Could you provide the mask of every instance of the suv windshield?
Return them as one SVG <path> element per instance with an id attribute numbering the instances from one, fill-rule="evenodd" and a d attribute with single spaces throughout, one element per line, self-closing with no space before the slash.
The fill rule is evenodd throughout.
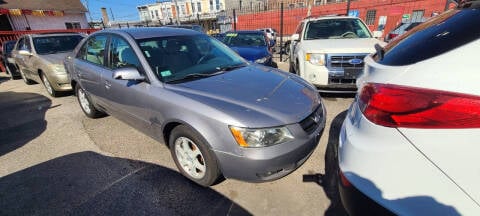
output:
<path id="1" fill-rule="evenodd" d="M 83 38 L 81 35 L 68 35 L 66 36 L 47 36 L 35 37 L 33 38 L 33 42 L 36 53 L 41 55 L 44 54 L 51 54 L 59 52 L 69 52 L 73 50 L 76 46 Z"/>
<path id="2" fill-rule="evenodd" d="M 263 34 L 253 33 L 227 33 L 226 36 L 223 41 L 226 45 L 231 46 L 266 46 L 266 43 L 265 38 Z"/>
<path id="3" fill-rule="evenodd" d="M 168 82 L 183 81 L 192 78 L 201 78 L 219 74 L 219 72 L 229 71 L 247 64 L 244 60 L 233 51 L 217 40 L 203 34 L 197 34 L 195 35 L 181 36 L 163 37 L 142 39 L 137 41 L 152 70 L 161 81 Z"/>
<path id="4" fill-rule="evenodd" d="M 358 19 L 345 18 L 343 19 L 325 19 L 321 20 L 311 21 L 307 23 L 306 29 L 304 37 L 305 40 L 322 39 L 333 39 L 356 38 L 371 38 L 371 35 L 366 26 Z"/>

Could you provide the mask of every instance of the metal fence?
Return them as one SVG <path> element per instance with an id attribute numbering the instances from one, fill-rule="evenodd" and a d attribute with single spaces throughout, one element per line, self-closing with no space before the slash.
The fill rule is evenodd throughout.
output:
<path id="1" fill-rule="evenodd" d="M 380 40 L 403 21 L 407 21 L 424 20 L 441 13 L 447 9 L 455 6 L 454 1 L 450 0 L 350 0 L 335 1 L 326 0 L 322 1 L 293 1 L 298 3 L 290 3 L 276 2 L 268 4 L 259 3 L 255 4 L 247 4 L 240 8 L 228 9 L 222 23 L 231 25 L 224 29 L 239 30 L 252 30 L 262 28 L 272 28 L 276 29 L 278 33 L 277 44 L 283 46 L 282 42 L 287 41 L 290 35 L 294 33 L 301 20 L 307 17 L 314 17 L 330 15 L 347 15 L 361 18 L 367 25 L 372 32 L 376 30 Z M 306 3 L 311 2 L 312 6 Z"/>

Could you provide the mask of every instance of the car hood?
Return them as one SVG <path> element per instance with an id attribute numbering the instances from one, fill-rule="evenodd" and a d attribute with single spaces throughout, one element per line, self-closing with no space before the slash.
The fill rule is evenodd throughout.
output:
<path id="1" fill-rule="evenodd" d="M 384 45 L 384 43 L 376 39 L 372 38 L 355 38 L 353 39 L 327 39 L 307 40 L 303 41 L 302 44 L 303 49 L 307 52 L 333 53 L 371 53 L 375 52 L 374 45 L 378 43 L 381 45 Z"/>
<path id="2" fill-rule="evenodd" d="M 63 66 L 64 59 L 72 52 L 61 52 L 63 53 L 59 53 L 51 54 L 41 55 L 41 58 L 49 62 L 49 63 L 56 64 L 62 64 Z"/>
<path id="3" fill-rule="evenodd" d="M 258 65 L 251 65 L 219 75 L 178 84 L 168 85 L 169 88 L 177 93 L 190 98 L 211 108 L 217 111 L 230 116 L 238 122 L 246 126 L 253 127 L 266 127 L 290 124 L 299 122 L 313 112 L 321 102 L 320 97 L 315 88 L 297 76 L 271 68 Z M 208 113 L 206 110 L 204 111 L 197 110 L 197 112 Z"/>
<path id="4" fill-rule="evenodd" d="M 237 47 L 233 46 L 235 47 L 229 47 L 236 52 L 241 56 L 246 59 L 250 61 L 254 61 L 258 59 L 262 58 L 268 55 L 269 55 L 269 53 L 266 47 Z"/>

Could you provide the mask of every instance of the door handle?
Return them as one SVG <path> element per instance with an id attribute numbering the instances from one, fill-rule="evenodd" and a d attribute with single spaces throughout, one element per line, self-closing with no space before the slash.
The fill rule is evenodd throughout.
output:
<path id="1" fill-rule="evenodd" d="M 105 81 L 105 87 L 106 89 L 110 89 L 111 85 L 112 84 L 108 81 Z"/>

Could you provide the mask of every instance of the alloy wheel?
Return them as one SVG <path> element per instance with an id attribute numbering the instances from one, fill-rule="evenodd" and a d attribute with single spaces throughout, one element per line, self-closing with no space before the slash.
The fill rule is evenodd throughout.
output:
<path id="1" fill-rule="evenodd" d="M 183 170 L 190 176 L 195 179 L 200 179 L 204 177 L 206 172 L 206 164 L 203 156 L 198 146 L 191 140 L 185 137 L 178 137 L 175 141 L 175 154 L 180 165 Z"/>
<path id="2" fill-rule="evenodd" d="M 78 88 L 78 90 L 77 95 L 81 106 L 83 110 L 87 113 L 91 113 L 90 104 L 87 98 L 86 94 L 82 88 Z"/>

